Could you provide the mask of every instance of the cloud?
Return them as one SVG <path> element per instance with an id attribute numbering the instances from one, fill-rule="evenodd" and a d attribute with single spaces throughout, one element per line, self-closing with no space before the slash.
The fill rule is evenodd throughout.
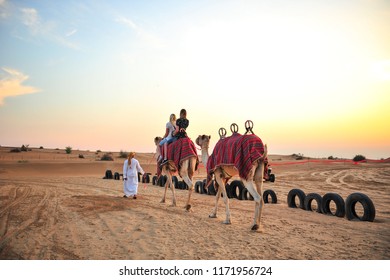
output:
<path id="1" fill-rule="evenodd" d="M 123 16 L 118 16 L 115 20 L 115 21 L 124 25 L 136 33 L 136 34 L 140 40 L 140 42 L 146 46 L 146 47 L 159 48 L 163 47 L 163 45 L 161 41 L 158 37 L 147 31 L 143 28 L 138 25 L 132 20 Z"/>
<path id="2" fill-rule="evenodd" d="M 135 23 L 130 19 L 126 18 L 122 16 L 120 16 L 116 19 L 116 23 L 117 22 L 121 23 L 127 26 L 136 31 L 140 30 L 139 29 Z"/>
<path id="3" fill-rule="evenodd" d="M 8 7 L 8 3 L 4 0 L 0 0 L 0 19 L 4 19 L 8 17 L 9 15 Z"/>
<path id="4" fill-rule="evenodd" d="M 16 70 L 8 68 L 3 67 L 0 73 L 0 106 L 3 105 L 3 102 L 6 97 L 22 95 L 35 93 L 40 91 L 39 89 L 29 86 L 25 86 L 21 84 L 30 77 Z"/>
<path id="5" fill-rule="evenodd" d="M 44 33 L 46 33 L 48 30 L 42 27 L 45 26 L 42 24 L 37 10 L 33 8 L 22 8 L 20 9 L 21 13 L 21 19 L 23 24 L 30 30 L 31 34 L 36 35 Z"/>
<path id="6" fill-rule="evenodd" d="M 76 29 L 74 29 L 72 30 L 65 35 L 67 37 L 69 37 L 75 34 L 78 30 Z"/>
<path id="7" fill-rule="evenodd" d="M 59 31 L 58 28 L 61 28 L 61 22 L 49 21 L 42 18 L 38 10 L 34 8 L 26 7 L 17 7 L 13 10 L 15 11 L 15 16 L 18 20 L 18 23 L 22 24 L 29 32 L 32 38 L 39 40 L 46 40 L 54 42 L 65 47 L 70 48 L 75 50 L 79 50 L 81 48 L 75 43 L 68 39 L 78 31 L 74 28 L 70 31 L 66 33 Z M 19 38 L 23 39 L 24 36 L 18 34 Z"/>

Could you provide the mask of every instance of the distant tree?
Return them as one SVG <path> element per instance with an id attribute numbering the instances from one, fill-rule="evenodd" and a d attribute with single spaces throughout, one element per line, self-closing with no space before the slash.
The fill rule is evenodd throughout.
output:
<path id="1" fill-rule="evenodd" d="M 294 157 L 295 157 L 296 160 L 300 160 L 304 159 L 304 155 L 300 153 L 296 154 L 295 153 L 291 155 Z"/>
<path id="2" fill-rule="evenodd" d="M 366 160 L 366 157 L 362 155 L 356 155 L 353 159 L 353 161 L 357 162 L 360 161 Z"/>
<path id="3" fill-rule="evenodd" d="M 128 157 L 128 153 L 126 151 L 122 151 L 121 149 L 120 153 L 119 158 L 127 158 Z"/>
<path id="4" fill-rule="evenodd" d="M 24 151 L 26 152 L 30 149 L 28 149 L 29 145 L 22 145 L 20 149 L 22 150 L 20 151 Z"/>
<path id="5" fill-rule="evenodd" d="M 65 148 L 65 150 L 67 154 L 71 154 L 72 152 L 72 147 L 69 146 Z"/>

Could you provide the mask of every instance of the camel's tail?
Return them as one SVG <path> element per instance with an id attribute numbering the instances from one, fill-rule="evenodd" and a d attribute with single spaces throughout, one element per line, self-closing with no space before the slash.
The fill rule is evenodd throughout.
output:
<path id="1" fill-rule="evenodd" d="M 167 169 L 171 172 L 177 172 L 177 168 L 174 162 L 170 160 L 165 164 Z"/>

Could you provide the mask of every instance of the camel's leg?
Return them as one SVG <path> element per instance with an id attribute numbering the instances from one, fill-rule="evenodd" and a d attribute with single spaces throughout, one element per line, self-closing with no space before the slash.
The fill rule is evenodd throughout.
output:
<path id="1" fill-rule="evenodd" d="M 218 191 L 216 197 L 216 202 L 215 206 L 214 211 L 210 216 L 211 217 L 216 217 L 217 213 L 219 197 L 221 197 L 221 193 L 223 195 L 223 199 L 225 204 L 226 212 L 226 218 L 224 222 L 222 223 L 227 224 L 231 224 L 231 220 L 229 203 L 229 199 L 227 195 L 225 184 L 225 179 L 224 179 L 220 170 L 216 170 L 215 175 L 216 182 L 218 183 L 219 187 L 218 186 Z"/>
<path id="2" fill-rule="evenodd" d="M 173 185 L 172 179 L 172 175 L 171 172 L 168 171 L 167 174 L 167 181 L 165 185 L 165 192 L 166 192 L 168 187 L 170 186 L 171 187 L 172 195 L 172 202 L 171 206 L 176 207 L 176 202 L 175 189 Z"/>
<path id="3" fill-rule="evenodd" d="M 259 209 L 259 213 L 257 223 L 260 228 L 261 222 L 262 211 L 264 204 L 263 195 L 263 184 L 264 168 L 264 163 L 261 161 L 256 169 L 254 177 L 255 182 L 257 191 L 258 192 L 260 196 Z"/>
<path id="4" fill-rule="evenodd" d="M 168 184 L 168 180 L 167 180 L 164 186 L 164 192 L 163 197 L 160 202 L 163 203 L 165 203 L 166 199 L 166 195 L 168 186 L 169 186 Z M 161 175 L 162 176 L 167 175 L 168 172 L 165 172 L 165 168 L 167 167 L 163 167 L 163 169 Z"/>
<path id="5" fill-rule="evenodd" d="M 190 160 L 184 160 L 182 163 L 180 170 L 180 175 L 183 179 L 186 184 L 187 184 L 188 188 L 188 199 L 185 207 L 187 211 L 190 211 L 191 207 L 191 197 L 194 187 L 191 178 L 189 177 L 189 173 L 192 174 L 194 173 L 192 171 L 188 172 L 189 168 L 195 168 L 195 165 L 192 166 Z"/>
<path id="6" fill-rule="evenodd" d="M 167 176 L 167 180 L 164 186 L 164 193 L 163 197 L 161 201 L 161 203 L 165 203 L 166 199 L 166 195 L 168 187 L 171 186 L 172 194 L 173 196 L 172 201 L 172 205 L 170 206 L 176 206 L 176 203 L 175 190 L 173 186 L 172 179 L 172 175 L 167 168 L 169 167 L 163 167 L 166 168 L 162 171 L 164 171 L 162 175 L 166 175 Z"/>
<path id="7" fill-rule="evenodd" d="M 216 195 L 215 202 L 215 206 L 212 213 L 208 216 L 211 218 L 216 218 L 217 216 L 218 207 L 219 199 L 221 196 L 222 192 L 222 188 L 220 187 L 219 187 Z M 218 168 L 217 170 L 214 171 L 214 174 L 215 178 L 220 178 L 221 174 L 221 173 Z M 212 180 L 211 179 L 208 183 L 207 187 L 211 184 Z M 219 181 L 216 180 L 216 181 L 219 185 Z"/>
<path id="8" fill-rule="evenodd" d="M 259 169 L 257 164 L 253 166 L 253 167 L 249 174 L 248 178 L 250 178 L 251 179 L 247 180 L 242 179 L 242 182 L 254 199 L 255 203 L 255 207 L 254 220 L 251 230 L 258 230 L 260 226 L 260 220 L 262 209 L 263 203 L 264 205 L 263 199 L 261 195 L 262 182 L 261 180 L 261 184 L 257 184 L 259 183 L 257 178 L 258 174 L 258 172 L 260 172 L 261 167 L 259 167 Z M 254 177 L 254 176 L 255 171 L 256 173 L 256 189 L 255 187 L 255 183 L 252 178 Z"/>

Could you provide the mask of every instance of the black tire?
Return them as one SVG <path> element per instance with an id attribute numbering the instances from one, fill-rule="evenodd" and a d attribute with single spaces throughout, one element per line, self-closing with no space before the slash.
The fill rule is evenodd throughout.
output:
<path id="1" fill-rule="evenodd" d="M 172 179 L 173 186 L 174 188 L 178 188 L 178 186 L 179 182 L 177 177 L 175 176 L 173 176 Z"/>
<path id="2" fill-rule="evenodd" d="M 204 187 L 206 187 L 206 183 L 205 181 L 207 180 L 203 180 L 203 181 L 200 185 L 200 192 L 198 193 L 203 194 L 207 194 L 207 189 Z"/>
<path id="3" fill-rule="evenodd" d="M 344 217 L 345 215 L 345 203 L 342 197 L 336 193 L 328 193 L 324 195 L 322 199 L 322 213 L 325 214 L 330 214 L 339 217 Z M 334 201 L 336 205 L 336 210 L 335 214 L 332 213 L 330 209 L 330 202 L 333 201 Z"/>
<path id="4" fill-rule="evenodd" d="M 105 175 L 105 179 L 113 179 L 113 174 L 111 170 L 106 170 Z"/>
<path id="5" fill-rule="evenodd" d="M 269 203 L 269 201 L 268 197 L 271 196 L 271 202 L 272 204 L 276 204 L 277 202 L 277 198 L 276 193 L 272 190 L 265 190 L 263 193 L 263 197 L 264 203 Z"/>
<path id="6" fill-rule="evenodd" d="M 148 173 L 145 173 L 142 179 L 142 182 L 145 183 L 150 183 L 150 177 Z"/>
<path id="7" fill-rule="evenodd" d="M 208 195 L 213 195 L 215 196 L 217 192 L 216 193 L 215 184 L 217 182 L 213 181 L 212 181 L 208 187 L 207 192 Z"/>
<path id="8" fill-rule="evenodd" d="M 207 181 L 205 178 L 200 186 L 200 193 L 203 194 L 207 194 L 206 183 L 207 185 Z"/>
<path id="9" fill-rule="evenodd" d="M 157 176 L 153 176 L 152 181 L 152 185 L 156 185 L 157 183 Z"/>
<path id="10" fill-rule="evenodd" d="M 357 219 L 363 221 L 368 221 L 373 222 L 375 218 L 376 211 L 373 203 L 371 199 L 366 195 L 362 193 L 353 193 L 348 196 L 345 202 L 345 210 L 346 218 L 349 220 Z M 355 207 L 357 202 L 361 203 L 364 209 L 364 213 L 362 217 L 358 216 L 356 212 Z"/>
<path id="11" fill-rule="evenodd" d="M 186 182 L 183 180 L 182 183 L 182 190 L 188 190 L 189 188 Z"/>
<path id="12" fill-rule="evenodd" d="M 248 195 L 247 197 L 248 192 L 246 188 L 244 187 L 242 191 L 243 192 L 240 192 L 239 196 L 239 200 L 248 200 Z"/>
<path id="13" fill-rule="evenodd" d="M 269 181 L 271 182 L 275 182 L 275 175 L 274 174 L 270 174 L 269 177 Z"/>
<path id="14" fill-rule="evenodd" d="M 254 200 L 253 196 L 250 193 L 247 189 L 247 188 L 244 187 L 243 191 L 242 189 L 241 200 Z"/>
<path id="15" fill-rule="evenodd" d="M 195 187 L 194 185 L 195 191 L 196 193 L 200 193 L 200 189 L 201 191 L 200 186 L 200 185 L 204 183 L 202 181 L 198 181 L 195 183 Z"/>
<path id="16" fill-rule="evenodd" d="M 230 186 L 230 190 L 231 196 L 232 198 L 236 198 L 240 200 L 242 200 L 243 196 L 243 191 L 245 188 L 241 180 L 235 180 L 231 182 Z M 237 193 L 238 190 L 238 195 Z"/>
<path id="17" fill-rule="evenodd" d="M 165 175 L 160 175 L 160 176 L 157 181 L 157 185 L 161 187 L 164 187 L 166 183 L 167 179 L 167 176 Z"/>
<path id="18" fill-rule="evenodd" d="M 304 204 L 305 194 L 302 190 L 298 189 L 292 189 L 288 194 L 287 199 L 288 207 L 293 208 L 297 208 L 297 206 L 295 202 L 295 197 L 298 197 L 299 199 L 299 208 L 304 209 Z"/>
<path id="19" fill-rule="evenodd" d="M 114 180 L 120 180 L 120 176 L 118 172 L 115 172 L 114 175 Z"/>
<path id="20" fill-rule="evenodd" d="M 315 200 L 317 204 L 317 208 L 316 212 L 321 213 L 322 213 L 322 198 L 319 194 L 315 193 L 311 193 L 307 194 L 304 200 L 304 209 L 308 211 L 312 211 L 312 201 Z"/>

